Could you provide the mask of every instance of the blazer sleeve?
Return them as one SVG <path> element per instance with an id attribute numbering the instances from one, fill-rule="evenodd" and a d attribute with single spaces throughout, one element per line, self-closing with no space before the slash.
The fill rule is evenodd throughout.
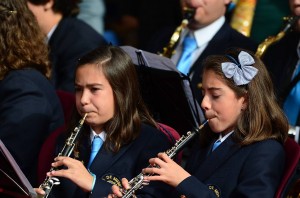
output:
<path id="1" fill-rule="evenodd" d="M 239 180 L 234 189 L 231 193 L 229 197 L 242 197 L 255 198 L 260 197 L 269 198 L 273 198 L 275 194 L 281 178 L 284 169 L 285 155 L 283 148 L 277 141 L 271 140 L 256 143 L 256 144 L 247 157 L 239 174 Z M 211 189 L 204 183 L 193 176 L 190 176 L 180 183 L 176 188 L 177 192 L 180 194 L 190 198 L 207 198 L 218 197 L 216 192 Z M 222 189 L 222 191 L 226 191 L 226 189 Z"/>
<path id="2" fill-rule="evenodd" d="M 30 79 L 18 74 L 16 75 L 11 75 L 1 82 L 0 93 L 0 137 L 11 153 L 28 179 L 32 182 L 31 177 L 33 178 L 36 174 L 37 157 L 41 146 L 49 131 L 48 132 L 51 114 L 51 108 L 45 95 L 42 90 L 37 87 Z"/>

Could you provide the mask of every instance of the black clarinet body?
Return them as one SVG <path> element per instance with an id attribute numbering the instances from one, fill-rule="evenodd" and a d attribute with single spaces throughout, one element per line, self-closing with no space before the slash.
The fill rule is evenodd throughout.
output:
<path id="1" fill-rule="evenodd" d="M 60 153 L 59 152 L 58 156 L 65 156 L 69 157 L 72 153 L 74 149 L 77 138 L 80 132 L 87 114 L 85 114 L 83 118 L 79 121 L 79 123 L 74 129 L 70 136 L 67 138 L 64 146 Z M 55 177 L 49 177 L 47 176 L 43 183 L 38 187 L 42 189 L 46 192 L 45 193 L 44 198 L 47 198 L 51 191 L 54 185 L 59 185 L 60 183 L 59 179 Z M 50 172 L 54 170 L 57 170 L 57 168 L 52 167 L 50 170 Z"/>

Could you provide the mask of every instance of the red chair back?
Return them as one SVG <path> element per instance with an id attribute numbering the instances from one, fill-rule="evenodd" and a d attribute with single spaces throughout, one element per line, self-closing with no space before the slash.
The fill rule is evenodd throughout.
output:
<path id="1" fill-rule="evenodd" d="M 61 133 L 65 132 L 66 128 L 65 125 L 60 127 L 59 128 L 52 132 L 43 144 L 39 153 L 38 160 L 38 183 L 40 184 L 44 181 L 46 177 L 46 173 L 50 170 L 51 166 L 51 164 L 54 160 L 55 156 L 55 151 L 56 141 L 58 137 Z"/>
<path id="2" fill-rule="evenodd" d="M 299 162 L 300 156 L 300 147 L 296 141 L 289 137 L 288 138 L 284 145 L 285 153 L 286 153 L 285 168 L 283 176 L 280 184 L 278 188 L 276 193 L 275 198 L 279 198 L 283 197 L 284 192 L 285 192 L 288 185 L 294 173 Z"/>
<path id="3" fill-rule="evenodd" d="M 70 120 L 73 109 L 75 105 L 75 95 L 72 93 L 60 90 L 57 90 L 56 92 L 59 98 L 63 109 L 65 121 L 65 123 L 68 123 L 69 119 Z"/>
<path id="4" fill-rule="evenodd" d="M 159 123 L 158 122 L 159 128 L 159 130 L 163 132 L 167 137 L 171 144 L 173 146 L 180 137 L 179 133 L 173 128 L 165 124 Z M 179 152 L 175 157 L 174 161 L 175 161 L 180 164 L 182 159 L 182 152 Z"/>

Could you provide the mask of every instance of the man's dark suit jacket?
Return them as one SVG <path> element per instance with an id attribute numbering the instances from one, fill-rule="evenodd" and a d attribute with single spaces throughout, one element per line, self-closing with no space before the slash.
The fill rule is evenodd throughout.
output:
<path id="1" fill-rule="evenodd" d="M 91 27 L 82 21 L 76 18 L 66 18 L 61 20 L 50 38 L 49 42 L 50 50 L 50 58 L 53 66 L 52 73 L 52 80 L 56 89 L 65 91 L 74 92 L 74 83 L 75 69 L 78 59 L 85 54 L 90 51 L 98 47 L 106 44 L 105 39 Z"/>
<path id="2" fill-rule="evenodd" d="M 292 77 L 294 71 L 298 60 L 297 49 L 298 44 L 300 40 L 300 32 L 293 32 L 288 34 L 279 41 L 273 44 L 268 48 L 263 56 L 264 63 L 265 63 L 271 76 L 272 80 L 274 84 L 275 90 L 279 100 L 282 104 L 285 100 L 288 93 L 286 93 L 288 90 Z M 297 124 L 297 126 L 300 126 L 300 112 L 299 114 Z"/>
<path id="3" fill-rule="evenodd" d="M 233 47 L 238 47 L 249 50 L 255 52 L 257 47 L 257 45 L 255 42 L 244 36 L 232 28 L 231 28 L 229 24 L 225 22 L 221 28 L 211 40 L 205 49 L 202 53 L 198 58 L 191 68 L 190 73 L 194 73 L 191 78 L 191 83 L 192 89 L 195 93 L 195 97 L 198 101 L 200 105 L 202 98 L 201 94 L 201 90 L 199 89 L 198 84 L 202 82 L 202 71 L 203 69 L 202 62 L 207 56 L 212 55 L 223 54 L 226 49 Z M 175 29 L 165 29 L 159 34 L 155 36 L 155 40 L 152 40 L 149 45 L 145 50 L 155 53 L 162 52 L 163 47 L 167 46 L 168 43 Z"/>
<path id="4" fill-rule="evenodd" d="M 48 79 L 39 72 L 33 69 L 20 70 L 10 71 L 4 79 L 0 81 L 0 138 L 11 153 L 29 181 L 31 182 L 32 186 L 37 186 L 37 169 L 38 155 L 42 144 L 48 135 L 57 128 L 63 125 L 64 121 L 64 116 L 62 108 L 53 86 Z"/>
<path id="5" fill-rule="evenodd" d="M 90 171 L 96 175 L 97 179 L 92 194 L 86 193 L 84 192 L 69 180 L 60 178 L 62 184 L 55 186 L 50 195 L 52 197 L 77 198 L 88 197 L 88 196 L 97 198 L 102 197 L 107 197 L 111 192 L 112 183 L 120 183 L 122 178 L 126 178 L 129 180 L 141 173 L 142 169 L 149 166 L 149 158 L 156 157 L 159 152 L 163 152 L 171 148 L 170 143 L 165 135 L 160 131 L 143 123 L 141 132 L 137 139 L 129 144 L 122 147 L 119 152 L 115 153 L 108 151 L 103 147 L 100 149 L 90 167 Z M 137 197 L 166 197 L 172 188 L 161 182 L 151 182 L 149 186 L 146 186 L 136 192 Z M 91 144 L 88 136 L 80 150 L 80 158 L 86 166 L 90 156 Z"/>
<path id="6" fill-rule="evenodd" d="M 285 154 L 283 146 L 275 140 L 266 140 L 247 146 L 241 147 L 234 142 L 230 136 L 223 143 L 212 152 L 211 151 L 212 146 L 205 148 L 196 148 L 188 163 L 186 170 L 192 175 L 179 184 L 176 189 L 181 196 L 183 194 L 190 198 L 210 198 L 214 197 L 231 198 L 238 198 L 242 197 L 255 198 L 261 197 L 268 198 L 273 198 L 275 194 L 283 173 L 285 162 Z"/>

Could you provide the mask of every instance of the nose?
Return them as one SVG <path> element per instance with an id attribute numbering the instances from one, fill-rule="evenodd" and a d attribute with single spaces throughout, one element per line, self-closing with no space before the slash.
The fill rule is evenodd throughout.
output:
<path id="1" fill-rule="evenodd" d="M 81 93 L 80 99 L 80 103 L 83 105 L 85 105 L 89 104 L 90 99 L 89 98 L 89 94 L 87 90 L 83 90 Z"/>
<path id="2" fill-rule="evenodd" d="M 206 95 L 204 95 L 201 103 L 201 106 L 205 111 L 210 109 L 211 107 L 210 101 L 208 96 Z"/>

